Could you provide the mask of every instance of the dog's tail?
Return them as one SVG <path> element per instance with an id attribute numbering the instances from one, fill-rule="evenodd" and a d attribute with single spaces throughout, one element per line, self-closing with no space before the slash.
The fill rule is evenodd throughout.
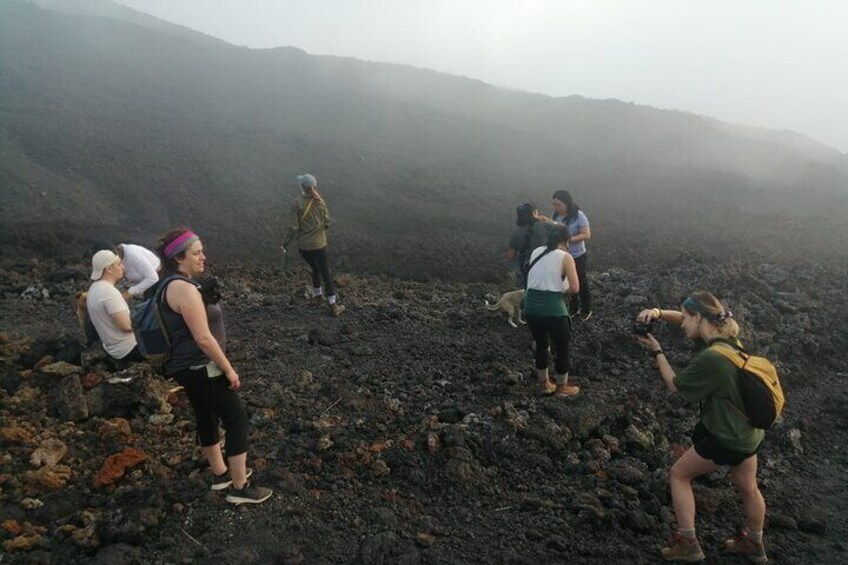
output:
<path id="1" fill-rule="evenodd" d="M 75 314 L 80 328 L 84 330 L 88 315 L 87 312 L 87 291 L 81 291 L 76 294 L 74 303 L 75 309 Z"/>
<path id="2" fill-rule="evenodd" d="M 488 299 L 484 298 L 484 302 L 487 309 L 487 310 L 494 311 L 498 310 L 499 308 L 498 304 L 496 303 L 493 304 L 489 303 Z"/>

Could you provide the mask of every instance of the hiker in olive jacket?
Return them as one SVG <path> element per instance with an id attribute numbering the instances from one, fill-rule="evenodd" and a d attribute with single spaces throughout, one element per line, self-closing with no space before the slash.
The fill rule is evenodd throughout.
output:
<path id="1" fill-rule="evenodd" d="M 322 304 L 326 296 L 332 316 L 338 316 L 345 310 L 344 306 L 338 303 L 327 256 L 327 233 L 330 223 L 330 216 L 326 203 L 317 191 L 317 180 L 312 174 L 304 174 L 297 177 L 302 193 L 291 203 L 282 250 L 286 254 L 286 249 L 291 241 L 296 238 L 300 254 L 311 268 L 313 293 L 312 303 L 316 305 Z"/>

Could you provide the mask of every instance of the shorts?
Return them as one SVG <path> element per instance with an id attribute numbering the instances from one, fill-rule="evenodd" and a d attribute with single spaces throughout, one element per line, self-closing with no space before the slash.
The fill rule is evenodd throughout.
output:
<path id="1" fill-rule="evenodd" d="M 727 465 L 732 467 L 737 466 L 747 459 L 757 454 L 759 447 L 751 453 L 745 453 L 734 450 L 724 446 L 718 439 L 709 432 L 703 424 L 699 422 L 696 426 L 691 436 L 694 448 L 697 454 L 703 458 L 711 461 L 720 466 Z"/>

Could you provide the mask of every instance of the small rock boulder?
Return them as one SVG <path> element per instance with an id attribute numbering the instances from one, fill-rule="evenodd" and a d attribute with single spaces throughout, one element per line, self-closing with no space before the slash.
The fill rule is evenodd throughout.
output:
<path id="1" fill-rule="evenodd" d="M 77 375 L 82 373 L 82 367 L 63 361 L 58 361 L 40 367 L 38 370 L 43 373 L 65 377 L 71 375 Z"/>
<path id="2" fill-rule="evenodd" d="M 86 420 L 89 416 L 89 410 L 83 390 L 80 379 L 78 374 L 72 374 L 62 379 L 57 387 L 56 396 L 56 402 L 55 406 L 59 417 L 65 420 L 76 421 Z"/>
<path id="3" fill-rule="evenodd" d="M 43 441 L 30 457 L 30 463 L 37 468 L 43 465 L 52 466 L 57 464 L 63 458 L 67 451 L 67 445 L 58 438 L 50 438 Z"/>
<path id="4" fill-rule="evenodd" d="M 308 331 L 308 340 L 311 346 L 317 344 L 323 346 L 330 347 L 336 344 L 337 341 L 335 337 L 325 330 L 318 328 L 314 328 Z"/>
<path id="5" fill-rule="evenodd" d="M 124 474 L 126 470 L 139 464 L 147 460 L 147 455 L 139 449 L 130 447 L 119 453 L 108 457 L 105 461 L 100 471 L 94 481 L 94 486 L 97 487 L 111 484 L 121 478 Z"/>

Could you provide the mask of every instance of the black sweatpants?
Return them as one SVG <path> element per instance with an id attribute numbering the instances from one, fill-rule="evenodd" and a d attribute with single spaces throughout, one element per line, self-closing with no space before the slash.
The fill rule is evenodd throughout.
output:
<path id="1" fill-rule="evenodd" d="M 229 388 L 229 380 L 223 375 L 212 378 L 208 377 L 206 367 L 198 369 L 185 369 L 170 376 L 184 387 L 195 415 L 198 437 L 201 447 L 213 446 L 219 442 L 218 427 L 220 421 L 226 432 L 226 457 L 232 457 L 245 453 L 247 449 L 247 417 L 245 409 L 237 393 Z"/>
<path id="2" fill-rule="evenodd" d="M 576 269 L 580 288 L 579 293 L 571 295 L 569 306 L 569 313 L 573 315 L 579 313 L 586 315 L 591 311 L 591 294 L 589 284 L 587 278 L 587 252 L 582 255 L 575 259 Z"/>
<path id="3" fill-rule="evenodd" d="M 324 291 L 327 296 L 331 296 L 335 295 L 335 290 L 330 272 L 326 247 L 316 250 L 299 250 L 301 255 L 310 267 L 312 271 L 312 284 L 314 288 L 321 287 L 323 282 Z"/>
<path id="4" fill-rule="evenodd" d="M 567 316 L 551 317 L 527 316 L 526 321 L 535 342 L 535 368 L 542 370 L 548 368 L 548 350 L 550 346 L 553 351 L 555 370 L 556 374 L 567 374 L 570 368 L 569 355 L 570 329 L 570 321 Z"/>

